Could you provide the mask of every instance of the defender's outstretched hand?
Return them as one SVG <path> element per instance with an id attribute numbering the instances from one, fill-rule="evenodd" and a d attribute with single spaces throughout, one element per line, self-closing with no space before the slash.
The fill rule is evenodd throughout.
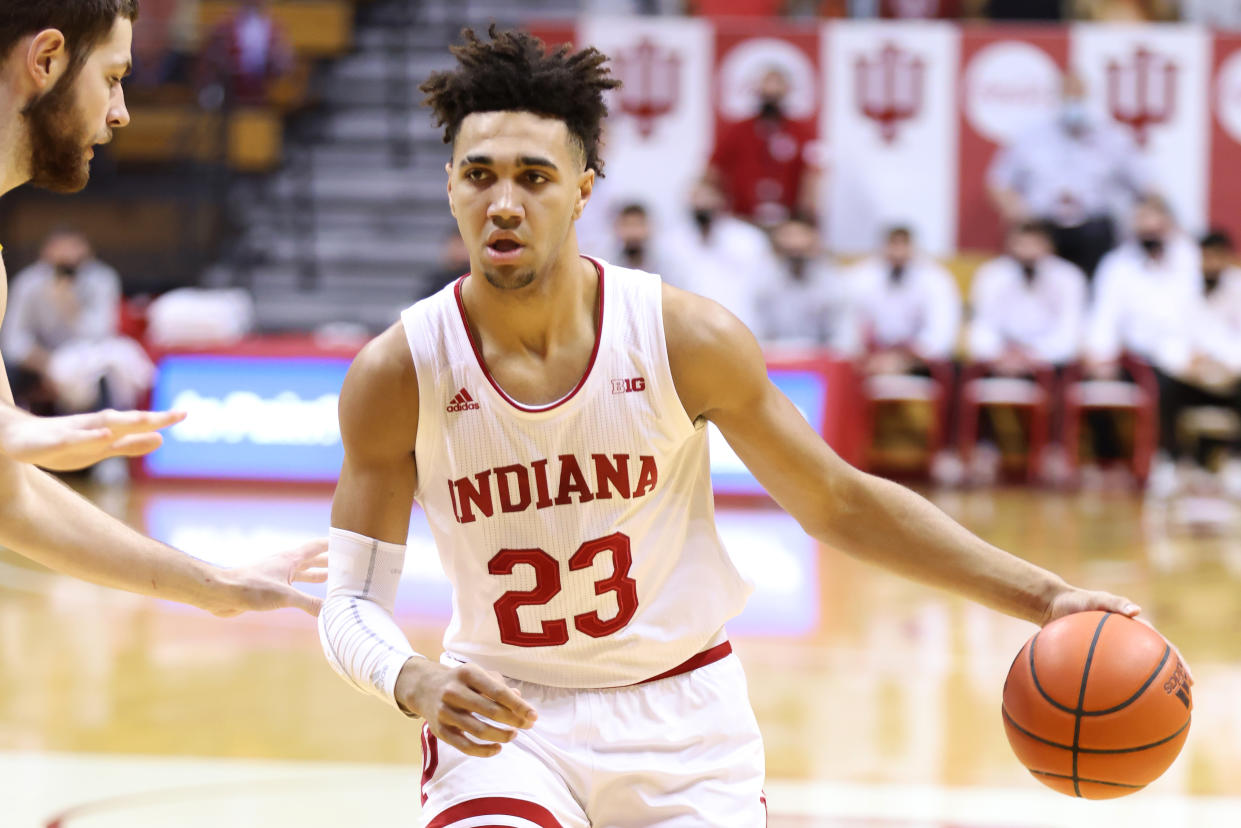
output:
<path id="1" fill-rule="evenodd" d="M 277 553 L 254 564 L 220 571 L 220 579 L 231 588 L 224 592 L 230 597 L 223 602 L 203 607 L 219 617 L 229 617 L 248 611 L 262 611 L 294 607 L 314 616 L 318 615 L 322 603 L 321 599 L 299 591 L 292 586 L 294 582 L 321 583 L 327 580 L 327 539 L 317 539 L 291 550 Z"/>
<path id="2" fill-rule="evenodd" d="M 26 414 L 9 418 L 0 427 L 0 452 L 15 460 L 58 471 L 81 469 L 113 456 L 140 456 L 150 452 L 162 445 L 162 438 L 157 432 L 184 419 L 184 412 L 105 411 L 58 417 L 37 417 Z"/>

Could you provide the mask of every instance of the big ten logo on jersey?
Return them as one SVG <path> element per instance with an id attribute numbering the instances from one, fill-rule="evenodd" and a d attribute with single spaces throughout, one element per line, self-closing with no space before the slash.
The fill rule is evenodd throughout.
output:
<path id="1" fill-rule="evenodd" d="M 628 500 L 640 497 L 654 490 L 659 477 L 654 456 L 634 456 L 624 453 L 590 455 L 590 460 L 579 463 L 578 458 L 570 454 L 558 455 L 556 474 L 549 472 L 549 460 L 543 459 L 488 469 L 466 477 L 447 481 L 456 521 L 462 524 L 475 522 L 479 514 L 490 519 L 495 513 L 497 504 L 501 513 L 519 513 L 531 508 L 540 509 L 616 498 Z M 588 471 L 593 471 L 593 480 L 588 479 Z"/>
<path id="2" fill-rule="evenodd" d="M 610 380 L 613 395 L 634 392 L 641 392 L 646 390 L 646 380 L 642 377 L 633 377 L 635 378 L 615 379 Z"/>

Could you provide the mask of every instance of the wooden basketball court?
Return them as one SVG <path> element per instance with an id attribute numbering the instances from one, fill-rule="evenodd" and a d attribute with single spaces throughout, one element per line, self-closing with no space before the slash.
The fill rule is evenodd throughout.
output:
<path id="1" fill-rule="evenodd" d="M 720 509 L 724 542 L 757 585 L 749 610 L 729 630 L 750 677 L 751 695 L 766 737 L 772 828 L 1040 828 L 1113 825 L 1206 828 L 1241 825 L 1241 555 L 1238 517 L 1227 503 L 1181 503 L 1154 509 L 1132 494 L 1053 494 L 1013 489 L 936 495 L 939 505 L 988 539 L 1075 580 L 1129 595 L 1180 649 L 1194 670 L 1194 722 L 1184 753 L 1168 773 L 1145 792 L 1109 803 L 1083 802 L 1051 793 L 1031 778 L 1007 748 L 1000 715 L 1000 690 L 1008 665 L 1034 628 L 892 576 L 817 546 L 784 513 L 764 508 Z M 349 688 L 325 664 L 312 618 L 292 611 L 219 620 L 198 611 L 101 589 L 43 572 L 6 553 L 0 561 L 0 826 L 90 827 L 416 825 L 421 761 L 417 726 Z M 89 494 L 164 541 L 227 564 L 316 535 L 327 526 L 330 493 L 283 493 L 251 489 L 160 486 Z M 417 514 L 397 616 L 420 651 L 434 653 L 447 615 L 447 590 L 421 516 Z"/>

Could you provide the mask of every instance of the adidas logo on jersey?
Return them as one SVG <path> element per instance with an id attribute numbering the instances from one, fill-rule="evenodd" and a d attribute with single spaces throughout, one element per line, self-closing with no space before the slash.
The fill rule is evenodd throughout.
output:
<path id="1" fill-rule="evenodd" d="M 471 410 L 475 410 L 480 408 L 479 404 L 473 400 L 470 394 L 465 388 L 461 388 L 458 392 L 446 407 L 446 411 L 453 413 Z"/>

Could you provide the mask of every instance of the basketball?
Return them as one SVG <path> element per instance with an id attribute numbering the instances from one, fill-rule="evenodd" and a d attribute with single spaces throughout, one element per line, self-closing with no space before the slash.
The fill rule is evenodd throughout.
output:
<path id="1" fill-rule="evenodd" d="M 1003 690 L 1003 719 L 1009 742 L 1019 759 L 1037 780 L 1064 794 L 1091 799 L 1107 799 L 1128 795 L 1151 783 L 1171 765 L 1185 742 L 1191 720 L 1192 702 L 1185 668 L 1168 642 L 1149 626 L 1121 614 L 1093 611 L 1069 615 L 1052 622 L 1027 641 L 1010 668 Z"/>

